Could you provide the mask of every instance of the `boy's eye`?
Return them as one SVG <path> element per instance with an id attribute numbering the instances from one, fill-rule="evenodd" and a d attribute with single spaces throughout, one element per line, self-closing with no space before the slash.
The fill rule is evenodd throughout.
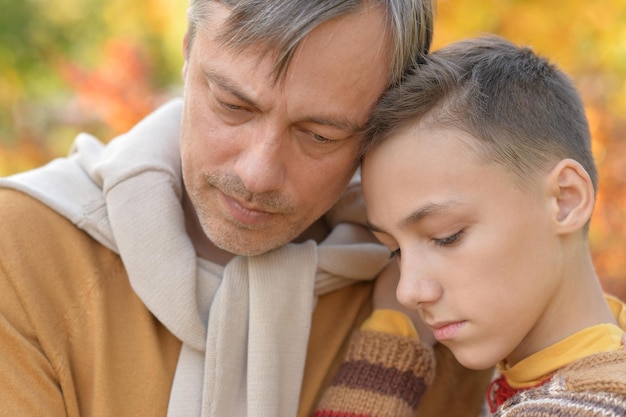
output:
<path id="1" fill-rule="evenodd" d="M 390 253 L 390 259 L 394 258 L 399 259 L 401 255 L 401 251 L 399 247 L 398 249 L 394 250 Z"/>
<path id="2" fill-rule="evenodd" d="M 445 247 L 446 246 L 450 246 L 458 242 L 461 237 L 463 236 L 464 232 L 464 230 L 460 230 L 460 231 L 454 234 L 444 238 L 438 239 L 433 239 L 436 245 Z"/>

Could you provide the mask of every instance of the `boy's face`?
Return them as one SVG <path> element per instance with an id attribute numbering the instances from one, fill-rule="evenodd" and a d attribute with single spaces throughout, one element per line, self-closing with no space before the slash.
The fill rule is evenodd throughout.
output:
<path id="1" fill-rule="evenodd" d="M 514 187 L 513 178 L 502 166 L 481 161 L 471 147 L 475 138 L 456 130 L 411 125 L 400 130 L 366 157 L 361 171 L 369 221 L 378 238 L 393 251 L 400 249 L 401 276 L 397 291 L 399 301 L 408 308 L 417 309 L 438 340 L 449 347 L 463 365 L 476 369 L 488 368 L 506 357 L 511 364 L 545 347 L 545 342 L 559 336 L 559 320 L 553 306 L 559 302 L 559 292 L 564 277 L 559 267 L 560 257 L 558 237 L 554 232 L 550 216 L 554 211 L 543 185 L 538 184 L 526 192 Z"/>
<path id="2" fill-rule="evenodd" d="M 322 24 L 311 32 L 296 51 L 285 78 L 276 83 L 272 71 L 275 60 L 271 54 L 259 55 L 258 48 L 251 47 L 236 54 L 215 39 L 231 11 L 215 1 L 211 7 L 211 18 L 206 28 L 198 30 L 184 67 L 185 101 L 181 134 L 181 152 L 184 182 L 204 232 L 216 246 L 234 254 L 253 255 L 265 252 L 293 240 L 332 206 L 346 187 L 358 164 L 359 129 L 365 124 L 370 110 L 385 87 L 389 65 L 391 44 L 381 28 L 386 26 L 384 11 L 374 7 Z"/>

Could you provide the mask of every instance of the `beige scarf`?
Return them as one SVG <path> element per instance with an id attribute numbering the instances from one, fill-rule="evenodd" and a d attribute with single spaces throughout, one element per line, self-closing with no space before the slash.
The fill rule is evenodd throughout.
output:
<path id="1" fill-rule="evenodd" d="M 0 180 L 0 185 L 22 190 L 52 207 L 105 246 L 120 254 L 128 273 L 132 287 L 147 307 L 183 344 L 171 394 L 168 416 L 224 416 L 293 417 L 297 412 L 312 314 L 316 296 L 351 284 L 358 280 L 372 280 L 386 263 L 388 251 L 379 245 L 354 241 L 353 229 L 365 218 L 358 182 L 352 183 L 340 201 L 326 217 L 334 228 L 327 241 L 319 245 L 312 241 L 288 245 L 260 256 L 235 258 L 223 268 L 196 257 L 194 248 L 186 233 L 181 201 L 182 188 L 178 139 L 182 102 L 174 101 L 162 107 L 124 135 L 105 146 L 89 135 L 79 134 L 70 157 L 55 160 L 43 168 Z"/>

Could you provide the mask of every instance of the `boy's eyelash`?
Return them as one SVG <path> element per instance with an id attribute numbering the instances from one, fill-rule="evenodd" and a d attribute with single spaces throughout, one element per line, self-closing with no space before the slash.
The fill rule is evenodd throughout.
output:
<path id="1" fill-rule="evenodd" d="M 440 239 L 433 239 L 433 240 L 437 246 L 445 247 L 454 245 L 454 244 L 458 243 L 459 239 L 463 236 L 465 232 L 464 230 L 460 230 L 460 231 L 454 234 L 444 238 Z M 390 254 L 390 259 L 395 258 L 399 258 L 401 255 L 401 250 L 400 248 L 392 250 Z"/>
<path id="2" fill-rule="evenodd" d="M 453 244 L 457 243 L 459 239 L 463 236 L 464 232 L 464 230 L 460 230 L 460 231 L 450 236 L 440 239 L 433 239 L 436 245 L 444 247 L 453 245 Z"/>

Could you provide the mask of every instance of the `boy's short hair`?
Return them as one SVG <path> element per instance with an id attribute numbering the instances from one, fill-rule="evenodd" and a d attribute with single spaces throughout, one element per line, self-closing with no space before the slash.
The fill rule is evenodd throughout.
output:
<path id="1" fill-rule="evenodd" d="M 410 71 L 400 85 L 388 91 L 380 100 L 372 116 L 364 138 L 363 155 L 399 128 L 420 121 L 425 121 L 431 127 L 455 128 L 476 138 L 479 145 L 477 151 L 481 157 L 500 164 L 512 172 L 519 187 L 524 188 L 552 167 L 555 162 L 567 158 L 578 161 L 588 173 L 596 191 L 597 187 L 597 172 L 591 149 L 591 138 L 583 104 L 569 77 L 544 58 L 537 56 L 530 48 L 520 47 L 493 35 L 454 43 L 433 53 Z"/>

